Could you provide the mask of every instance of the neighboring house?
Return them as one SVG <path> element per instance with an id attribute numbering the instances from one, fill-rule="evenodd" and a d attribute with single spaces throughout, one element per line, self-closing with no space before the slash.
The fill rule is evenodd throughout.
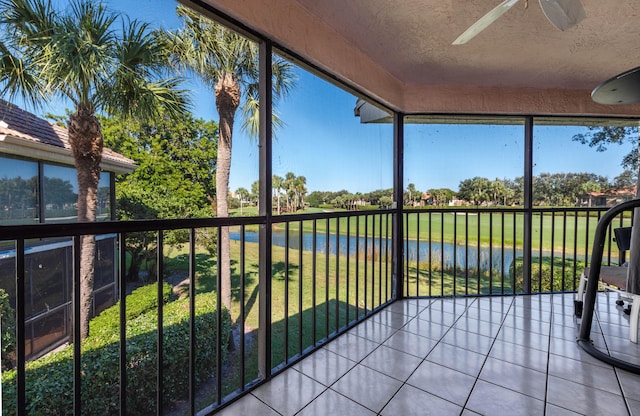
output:
<path id="1" fill-rule="evenodd" d="M 636 197 L 636 186 L 619 189 L 613 189 L 602 192 L 591 192 L 580 196 L 579 203 L 578 205 L 584 207 L 611 207 L 619 203 L 633 199 Z"/>
<path id="2" fill-rule="evenodd" d="M 423 192 L 421 195 L 419 203 L 420 206 L 431 205 L 435 204 L 434 203 L 434 198 L 432 194 L 428 192 Z"/>
<path id="3" fill-rule="evenodd" d="M 455 196 L 453 196 L 451 200 L 450 202 L 449 200 L 448 206 L 456 206 L 454 207 L 467 206 L 471 204 L 467 201 L 462 199 L 459 199 Z"/>
<path id="4" fill-rule="evenodd" d="M 369 206 L 370 204 L 369 202 L 361 198 L 351 201 L 350 205 L 350 209 L 355 210 L 357 210 L 359 206 L 360 207 Z"/>
<path id="5" fill-rule="evenodd" d="M 55 125 L 0 99 L 0 225 L 12 225 L 76 221 L 77 178 L 66 128 Z M 72 296 L 72 241 L 68 239 L 31 240 L 26 242 L 25 276 L 26 286 L 30 292 L 26 297 L 25 311 L 27 318 L 25 330 L 27 357 L 34 358 L 65 342 L 70 334 L 72 314 L 71 304 Z M 117 249 L 115 235 L 97 236 L 97 255 L 94 290 L 94 314 L 113 304 L 118 296 L 116 253 Z M 115 219 L 115 175 L 132 172 L 136 167 L 133 161 L 109 149 L 104 149 L 98 199 L 98 220 Z M 13 242 L 0 242 L 0 287 L 8 293 L 15 307 L 15 247 Z M 61 266 L 60 258 L 68 259 Z"/>

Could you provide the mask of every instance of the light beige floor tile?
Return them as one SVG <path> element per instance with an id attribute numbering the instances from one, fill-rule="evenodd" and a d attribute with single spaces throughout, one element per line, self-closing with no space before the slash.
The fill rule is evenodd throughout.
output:
<path id="1" fill-rule="evenodd" d="M 278 416 L 279 414 L 274 410 L 251 394 L 249 394 L 238 401 L 230 405 L 216 414 L 222 416 L 252 415 L 259 416 Z"/>
<path id="2" fill-rule="evenodd" d="M 431 352 L 426 359 L 430 361 L 470 375 L 476 377 L 479 373 L 482 366 L 487 356 L 448 344 L 443 343 L 439 343 Z"/>
<path id="3" fill-rule="evenodd" d="M 377 322 L 391 327 L 397 329 L 401 328 L 408 322 L 413 318 L 406 315 L 385 310 L 383 310 L 370 318 L 373 322 Z"/>
<path id="4" fill-rule="evenodd" d="M 486 361 L 480 374 L 480 379 L 487 381 L 492 383 L 518 392 L 541 400 L 545 400 L 546 388 L 546 374 L 521 366 L 494 358 L 490 357 Z"/>
<path id="5" fill-rule="evenodd" d="M 343 377 L 330 388 L 377 413 L 380 411 L 402 386 L 402 382 L 361 365 L 357 365 Z"/>
<path id="6" fill-rule="evenodd" d="M 401 330 L 392 335 L 383 345 L 388 346 L 423 359 L 432 349 L 436 345 L 438 341 L 409 332 Z"/>
<path id="7" fill-rule="evenodd" d="M 395 416 L 399 415 L 408 416 L 427 416 L 432 415 L 436 416 L 453 415 L 458 415 L 462 411 L 461 407 L 409 385 L 404 385 L 396 395 L 385 407 L 380 414 L 386 416 Z"/>
<path id="8" fill-rule="evenodd" d="M 548 352 L 520 345 L 513 344 L 509 342 L 498 340 L 496 340 L 492 347 L 489 356 L 538 371 L 543 372 L 547 372 L 548 362 Z"/>
<path id="9" fill-rule="evenodd" d="M 293 367 L 302 373 L 327 386 L 332 384 L 354 367 L 357 363 L 348 359 L 325 348 L 322 348 L 309 357 L 305 358 Z"/>
<path id="10" fill-rule="evenodd" d="M 334 340 L 326 345 L 325 348 L 353 361 L 359 362 L 380 345 L 380 344 L 374 342 L 363 338 L 351 333 L 347 333 Z"/>
<path id="11" fill-rule="evenodd" d="M 463 406 L 468 398 L 472 388 L 476 381 L 476 378 L 469 375 L 434 363 L 429 361 L 425 361 L 416 370 L 407 381 L 408 384 L 452 402 Z"/>
<path id="12" fill-rule="evenodd" d="M 478 334 L 453 327 L 446 334 L 442 339 L 442 342 L 461 348 L 485 355 L 490 351 L 494 338 Z"/>
<path id="13" fill-rule="evenodd" d="M 327 387 L 294 369 L 289 369 L 276 376 L 269 382 L 257 388 L 254 392 L 255 396 L 283 415 L 293 415 L 322 393 Z"/>
<path id="14" fill-rule="evenodd" d="M 549 416 L 640 414 L 640 376 L 613 367 L 590 356 L 576 342 L 581 321 L 573 316 L 573 294 L 483 298 L 412 299 L 395 303 L 286 371 L 218 413 L 222 415 L 308 415 L 327 414 L 368 416 L 379 412 L 384 415 L 449 414 L 470 416 L 485 415 L 545 414 Z M 618 358 L 640 364 L 640 345 L 628 342 L 628 318 L 611 303 L 616 299 L 600 293 L 590 336 L 596 348 L 611 352 Z"/>
<path id="15" fill-rule="evenodd" d="M 544 412 L 545 405 L 543 400 L 539 400 L 529 396 L 480 380 L 476 384 L 472 392 L 466 407 L 471 410 L 484 415 L 502 415 L 519 416 L 542 415 Z"/>
<path id="16" fill-rule="evenodd" d="M 375 413 L 340 394 L 332 390 L 327 390 L 296 415 L 299 416 L 335 415 L 349 416 L 373 416 Z"/>
<path id="17" fill-rule="evenodd" d="M 555 355 L 551 355 L 549 362 L 549 375 L 559 377 L 591 387 L 610 392 L 616 394 L 620 394 L 620 387 L 617 376 L 613 368 L 606 368 L 585 362 Z"/>
<path id="18" fill-rule="evenodd" d="M 601 390 L 578 383 L 553 376 L 549 376 L 548 381 L 548 389 L 547 402 L 585 415 L 624 415 L 628 414 L 626 406 L 622 396 Z"/>
<path id="19" fill-rule="evenodd" d="M 450 329 L 450 325 L 444 325 L 437 323 L 431 322 L 417 318 L 415 318 L 407 323 L 401 330 L 436 340 L 440 340 L 445 333 Z"/>
<path id="20" fill-rule="evenodd" d="M 363 360 L 361 364 L 396 379 L 404 382 L 416 369 L 422 361 L 422 359 L 395 349 L 382 345 Z"/>

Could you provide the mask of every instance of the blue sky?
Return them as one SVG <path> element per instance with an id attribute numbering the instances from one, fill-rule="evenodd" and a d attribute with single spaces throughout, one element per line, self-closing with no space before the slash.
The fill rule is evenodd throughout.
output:
<path id="1" fill-rule="evenodd" d="M 298 67 L 295 71 L 297 84 L 289 97 L 276 109 L 286 125 L 276 131 L 276 140 L 273 146 L 273 174 L 283 176 L 288 172 L 307 178 L 307 191 L 334 191 L 346 189 L 352 192 L 364 192 L 393 187 L 392 129 L 390 125 L 362 125 L 353 114 L 356 97 Z M 414 183 L 419 190 L 446 187 L 456 190 L 461 180 L 477 176 L 490 178 L 511 179 L 523 175 L 523 126 L 495 126 L 407 125 L 405 136 L 405 184 Z M 612 179 L 622 171 L 620 161 L 630 148 L 615 146 L 602 153 L 571 140 L 572 135 L 585 129 L 576 127 L 535 127 L 534 174 L 545 172 L 593 172 Z M 240 187 L 251 189 L 251 185 L 258 177 L 258 146 L 240 128 L 240 117 L 236 117 L 236 125 L 234 131 L 230 188 L 233 192 Z M 163 28 L 175 28 L 180 24 L 175 12 L 176 2 L 172 0 L 107 0 L 110 7 Z M 193 112 L 196 117 L 218 121 L 213 93 L 194 81 L 189 87 L 192 91 L 194 103 Z M 63 114 L 65 105 L 57 103 L 39 113 L 51 112 Z M 60 4 L 67 4 L 62 0 L 56 0 Z"/>

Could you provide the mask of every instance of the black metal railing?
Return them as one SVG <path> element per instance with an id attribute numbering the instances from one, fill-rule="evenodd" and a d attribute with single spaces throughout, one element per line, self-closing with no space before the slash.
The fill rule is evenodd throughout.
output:
<path id="1" fill-rule="evenodd" d="M 530 211 L 514 208 L 430 208 L 406 210 L 404 217 L 404 290 L 406 296 L 499 295 L 526 293 L 525 273 L 529 276 L 531 283 L 530 293 L 544 293 L 570 291 L 576 291 L 581 272 L 588 264 L 588 254 L 598 220 L 607 208 L 535 208 Z M 613 229 L 631 225 L 631 213 L 626 212 L 618 216 L 608 229 L 605 259 L 605 264 L 617 263 L 619 255 L 614 240 Z M 523 236 L 528 220 L 531 227 L 531 265 L 524 264 L 525 241 Z"/>
<path id="2" fill-rule="evenodd" d="M 32 238 L 67 237 L 73 238 L 73 298 L 78 299 L 80 235 L 118 235 L 117 270 L 120 303 L 91 322 L 89 338 L 29 363 L 24 348 L 15 348 L 15 357 L 6 357 L 3 378 L 3 409 L 10 414 L 38 413 L 38 406 L 60 409 L 62 413 L 132 413 L 141 412 L 161 414 L 183 410 L 188 413 L 218 409 L 396 300 L 395 263 L 403 260 L 402 296 L 459 296 L 515 294 L 525 292 L 524 275 L 528 268 L 532 292 L 573 291 L 581 268 L 585 266 L 596 223 L 605 209 L 519 209 L 469 208 L 441 209 L 405 210 L 403 217 L 403 258 L 393 251 L 393 210 L 306 214 L 271 217 L 138 221 L 71 224 L 44 224 L 0 227 L 0 241 L 13 241 L 16 251 L 16 346 L 26 345 L 24 300 L 26 292 L 25 243 Z M 221 307 L 222 279 L 220 245 L 223 227 L 229 227 L 232 301 L 231 310 Z M 128 281 L 134 244 L 143 244 L 144 282 Z M 630 225 L 630 215 L 618 217 L 607 233 L 606 263 L 615 262 L 618 257 L 612 239 L 614 227 Z M 524 228 L 528 220 L 532 229 L 531 264 L 523 264 Z M 79 302 L 73 302 L 73 339 L 79 339 Z M 261 247 L 260 231 L 269 229 L 270 243 Z"/>
<path id="3" fill-rule="evenodd" d="M 15 346 L 25 346 L 27 342 L 25 308 L 29 268 L 25 267 L 25 243 L 32 239 L 64 237 L 73 239 L 72 264 L 67 268 L 73 275 L 73 299 L 79 299 L 79 264 L 80 236 L 87 235 L 117 234 L 119 250 L 117 254 L 119 303 L 91 322 L 89 337 L 35 361 L 28 361 L 23 347 L 16 347 L 3 372 L 3 408 L 6 412 L 20 414 L 36 413 L 43 408 L 79 413 L 150 412 L 163 415 L 186 402 L 187 412 L 213 410 L 317 348 L 392 301 L 391 211 L 367 213 L 341 213 L 281 216 L 272 220 L 271 264 L 260 264 L 258 230 L 267 223 L 264 217 L 242 218 L 142 221 L 71 224 L 45 224 L 0 227 L 0 240 L 14 242 L 16 263 Z M 232 293 L 231 311 L 221 307 L 220 241 L 223 227 L 229 227 Z M 143 279 L 133 282 L 127 280 L 132 263 L 132 245 L 143 241 L 146 252 L 142 257 L 147 269 Z M 259 289 L 261 285 L 270 285 L 270 328 L 260 328 Z M 74 301 L 71 313 L 74 339 L 79 339 L 80 303 Z M 270 346 L 260 345 L 260 331 L 270 331 Z M 141 297 L 134 286 L 150 287 L 151 296 Z M 269 368 L 260 367 L 266 361 L 259 354 L 270 354 Z M 108 316 L 115 316 L 115 322 L 108 322 Z"/>
<path id="4" fill-rule="evenodd" d="M 283 305 L 282 310 L 272 316 L 273 330 L 272 361 L 274 368 L 290 363 L 371 314 L 392 300 L 392 265 L 391 222 L 392 212 L 351 213 L 281 216 L 274 220 L 272 233 L 274 245 L 272 256 L 273 300 Z"/>

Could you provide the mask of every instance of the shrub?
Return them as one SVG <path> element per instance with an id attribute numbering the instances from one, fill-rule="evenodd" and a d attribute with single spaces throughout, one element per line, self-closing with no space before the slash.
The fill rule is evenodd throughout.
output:
<path id="1" fill-rule="evenodd" d="M 359 211 L 372 211 L 379 210 L 381 206 L 377 205 L 360 205 L 362 206 L 358 206 L 357 209 Z"/>
<path id="2" fill-rule="evenodd" d="M 531 288 L 533 292 L 550 292 L 573 291 L 577 286 L 579 277 L 585 265 L 583 260 L 575 260 L 575 269 L 574 266 L 574 259 L 566 258 L 563 264 L 562 258 L 553 257 L 553 275 L 551 270 L 552 262 L 551 258 L 547 256 L 543 256 L 541 260 L 539 257 L 533 257 L 531 267 Z M 510 271 L 511 276 L 515 276 L 516 292 L 523 292 L 523 259 L 519 257 L 511 264 Z M 564 265 L 564 277 L 563 274 L 563 267 Z"/>
<path id="3" fill-rule="evenodd" d="M 82 344 L 82 414 L 116 414 L 119 410 L 119 326 L 111 320 L 118 320 L 117 314 L 109 312 L 101 314 L 103 330 L 93 332 Z M 155 309 L 147 309 L 135 318 L 127 314 L 126 366 L 127 370 L 127 413 L 137 415 L 154 413 L 156 405 L 157 313 Z M 60 415 L 68 413 L 73 405 L 73 345 L 27 364 L 26 389 L 27 413 L 37 415 Z M 189 298 L 166 303 L 163 312 L 163 363 L 164 385 L 163 395 L 166 405 L 185 397 L 188 391 L 189 353 Z M 216 364 L 216 307 L 215 292 L 196 295 L 195 303 L 196 315 L 196 357 L 195 372 L 196 384 L 200 384 L 214 375 Z M 3 414 L 15 414 L 15 370 L 3 373 Z M 221 350 L 225 354 L 231 323 L 229 313 L 223 308 L 223 332 Z M 135 297 L 133 292 L 127 299 L 127 305 L 138 303 L 129 299 Z"/>
<path id="4" fill-rule="evenodd" d="M 157 298 L 157 284 L 149 284 L 135 289 L 126 299 L 126 320 L 128 321 L 152 310 L 156 310 L 158 305 Z M 90 325 L 90 330 L 94 335 L 96 332 L 109 331 L 119 328 L 120 300 L 91 320 Z M 170 299 L 173 287 L 164 281 L 162 289 L 163 295 L 163 303 L 167 303 Z"/>
<path id="5" fill-rule="evenodd" d="M 16 327 L 15 316 L 15 312 L 10 305 L 9 296 L 4 289 L 0 289 L 0 309 L 1 327 L 0 340 L 2 348 L 1 351 L 1 362 L 3 370 L 8 369 L 13 367 L 13 363 L 15 356 L 15 331 Z"/>

